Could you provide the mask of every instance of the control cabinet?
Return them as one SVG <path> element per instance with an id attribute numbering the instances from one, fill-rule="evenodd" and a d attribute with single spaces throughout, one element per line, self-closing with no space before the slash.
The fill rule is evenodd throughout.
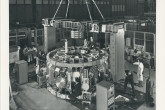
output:
<path id="1" fill-rule="evenodd" d="M 28 82 L 28 65 L 26 61 L 22 60 L 18 61 L 17 61 L 15 66 L 16 70 L 16 80 L 19 84 L 23 84 Z"/>
<path id="2" fill-rule="evenodd" d="M 44 50 L 46 53 L 50 50 L 54 49 L 56 44 L 56 29 L 54 27 L 48 26 L 44 26 Z"/>
<path id="3" fill-rule="evenodd" d="M 106 81 L 102 81 L 96 85 L 96 102 L 97 110 L 115 110 L 115 95 L 114 84 L 112 83 L 110 83 Z"/>

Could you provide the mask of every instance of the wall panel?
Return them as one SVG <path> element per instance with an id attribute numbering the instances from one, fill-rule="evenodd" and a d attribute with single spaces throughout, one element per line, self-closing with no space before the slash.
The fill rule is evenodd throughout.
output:
<path id="1" fill-rule="evenodd" d="M 49 18 L 49 12 L 50 14 L 49 9 L 49 5 L 47 4 L 43 4 L 42 7 L 42 17 L 45 18 Z"/>
<path id="2" fill-rule="evenodd" d="M 76 16 L 75 17 L 76 9 L 76 8 L 74 4 L 70 4 L 69 13 L 69 17 L 71 18 L 75 18 Z"/>
<path id="3" fill-rule="evenodd" d="M 138 3 L 138 7 L 137 5 L 138 10 L 138 14 L 139 16 L 143 16 L 144 14 L 144 4 L 142 3 Z"/>
<path id="4" fill-rule="evenodd" d="M 65 17 L 66 9 L 66 5 L 64 4 L 62 4 L 57 14 L 57 17 L 63 17 L 64 18 Z M 55 6 L 58 7 L 58 6 L 59 5 Z M 54 13 L 55 13 L 55 12 L 54 11 Z"/>
<path id="5" fill-rule="evenodd" d="M 49 18 L 52 18 L 56 10 L 56 5 L 54 4 L 50 4 L 48 5 L 49 7 Z"/>
<path id="6" fill-rule="evenodd" d="M 23 5 L 17 5 L 17 14 L 16 12 L 18 19 L 18 20 L 20 23 L 24 23 L 25 21 L 25 17 L 26 19 L 25 14 L 26 14 L 25 11 L 25 6 Z"/>
<path id="7" fill-rule="evenodd" d="M 9 4 L 16 4 L 16 0 L 9 0 Z"/>
<path id="8" fill-rule="evenodd" d="M 24 0 L 17 0 L 17 4 L 24 4 Z"/>
<path id="9" fill-rule="evenodd" d="M 105 18 L 108 18 L 110 14 L 110 7 L 108 5 L 104 4 L 101 4 L 97 6 L 99 7 L 99 8 Z M 97 9 L 95 9 L 96 13 L 98 14 L 98 18 L 102 19 L 100 14 L 99 13 Z"/>
<path id="10" fill-rule="evenodd" d="M 96 19 L 101 19 L 101 17 L 96 7 L 94 5 L 93 7 L 93 11 L 92 9 L 93 15 L 93 17 Z M 97 6 L 100 8 L 100 5 Z M 101 10 L 101 12 L 102 12 L 102 11 Z M 104 15 L 103 14 L 103 16 L 104 16 Z"/>
<path id="11" fill-rule="evenodd" d="M 9 23 L 13 23 L 16 22 L 17 16 L 17 15 L 16 12 L 17 14 L 16 7 L 18 6 L 14 5 L 9 5 Z"/>
<path id="12" fill-rule="evenodd" d="M 32 0 L 25 0 L 25 4 L 32 4 Z"/>
<path id="13" fill-rule="evenodd" d="M 24 9 L 25 8 L 24 14 L 25 12 L 25 22 L 29 22 L 28 23 L 32 21 L 33 21 L 32 9 L 32 5 L 25 5 Z"/>
<path id="14" fill-rule="evenodd" d="M 129 16 L 137 16 L 138 14 L 138 10 L 137 6 L 138 4 L 137 0 L 126 0 L 126 8 L 125 6 L 126 10 L 126 15 Z"/>
<path id="15" fill-rule="evenodd" d="M 36 7 L 36 14 L 37 18 L 36 19 L 37 23 L 42 22 L 43 17 L 42 16 L 42 9 L 43 11 L 42 5 L 39 5 L 39 3 Z"/>
<path id="16" fill-rule="evenodd" d="M 23 22 L 34 22 L 33 16 L 36 15 L 36 22 L 39 23 L 44 18 L 52 18 L 59 4 L 59 0 L 50 0 L 50 2 L 48 2 L 49 0 L 44 1 L 44 4 L 41 3 L 43 3 L 42 0 L 36 0 L 36 4 L 30 0 L 25 0 L 26 5 L 25 3 L 19 1 L 20 4 L 13 4 L 16 3 L 16 0 L 10 0 L 9 11 L 10 21 L 11 22 L 9 23 L 18 21 Z M 117 16 L 132 16 L 143 15 L 144 11 L 144 3 L 138 3 L 137 0 L 96 0 L 96 2 L 102 13 L 105 18 L 111 18 Z M 78 1 L 76 5 L 73 0 L 71 0 L 71 4 L 70 5 L 68 14 L 68 18 L 79 19 L 86 19 L 90 20 L 90 19 L 86 4 L 83 2 L 79 4 L 79 2 Z M 97 9 L 94 4 L 89 4 L 89 6 L 92 16 L 93 19 L 102 19 Z M 65 3 L 63 4 L 62 4 L 56 17 L 62 17 L 64 18 L 65 16 L 67 4 Z M 33 10 L 33 6 L 36 6 L 36 12 L 34 11 Z"/>

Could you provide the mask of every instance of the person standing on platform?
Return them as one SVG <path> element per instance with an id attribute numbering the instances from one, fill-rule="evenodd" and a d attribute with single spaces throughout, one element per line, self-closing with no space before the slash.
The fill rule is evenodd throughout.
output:
<path id="1" fill-rule="evenodd" d="M 99 82 L 100 82 L 104 80 L 104 72 L 105 71 L 101 70 L 98 75 Z"/>
<path id="2" fill-rule="evenodd" d="M 127 85 L 129 82 L 131 85 L 133 94 L 133 98 L 135 98 L 135 93 L 134 84 L 133 75 L 129 70 L 125 70 L 125 78 L 124 87 L 124 91 L 126 91 Z"/>
<path id="3" fill-rule="evenodd" d="M 143 87 L 143 83 L 142 85 L 143 81 L 143 76 L 144 66 L 141 59 L 138 59 L 138 61 L 132 64 L 137 65 L 138 65 L 137 75 L 138 81 L 138 85 L 139 87 Z"/>
<path id="4" fill-rule="evenodd" d="M 36 73 L 38 76 L 40 72 L 40 68 L 39 65 L 40 64 L 36 65 Z"/>
<path id="5" fill-rule="evenodd" d="M 25 44 L 25 48 L 23 50 L 24 60 L 27 61 L 28 61 L 28 48 Z"/>
<path id="6" fill-rule="evenodd" d="M 147 56 L 147 67 L 150 68 L 151 64 L 151 56 L 150 52 Z"/>
<path id="7" fill-rule="evenodd" d="M 36 60 L 35 64 L 36 66 L 39 65 L 39 57 L 37 55 L 35 59 Z"/>
<path id="8" fill-rule="evenodd" d="M 137 59 L 138 55 L 137 53 L 137 49 L 135 49 L 134 52 L 133 58 L 133 62 Z"/>
<path id="9" fill-rule="evenodd" d="M 28 64 L 29 64 L 33 61 L 32 54 L 32 47 L 30 47 L 32 46 L 28 47 Z"/>
<path id="10" fill-rule="evenodd" d="M 32 55 L 34 63 L 36 63 L 37 52 L 37 48 L 33 45 L 32 49 L 33 53 Z"/>
<path id="11" fill-rule="evenodd" d="M 72 86 L 72 94 L 69 95 L 69 96 L 72 100 L 73 101 L 75 102 L 73 103 L 77 103 L 77 97 L 81 95 L 82 94 L 81 91 L 81 84 L 79 78 L 78 79 L 76 76 L 75 81 Z"/>
<path id="12" fill-rule="evenodd" d="M 83 48 L 88 48 L 88 44 L 87 39 L 84 39 L 84 43 Z"/>

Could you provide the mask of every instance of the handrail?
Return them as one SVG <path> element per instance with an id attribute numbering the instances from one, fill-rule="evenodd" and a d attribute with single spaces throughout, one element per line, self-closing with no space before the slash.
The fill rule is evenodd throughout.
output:
<path id="1" fill-rule="evenodd" d="M 137 31 L 131 30 L 127 30 L 125 31 L 135 32 L 147 34 L 151 34 L 156 35 L 155 33 L 149 32 Z"/>

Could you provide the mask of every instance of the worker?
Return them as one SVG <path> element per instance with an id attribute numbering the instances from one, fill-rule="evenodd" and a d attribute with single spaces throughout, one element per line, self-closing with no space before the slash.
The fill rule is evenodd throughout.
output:
<path id="1" fill-rule="evenodd" d="M 88 47 L 88 43 L 86 39 L 84 39 L 84 43 L 83 47 L 86 48 Z"/>
<path id="2" fill-rule="evenodd" d="M 36 66 L 39 65 L 39 59 L 37 55 L 35 58 L 35 64 Z"/>
<path id="3" fill-rule="evenodd" d="M 90 40 L 89 47 L 92 48 L 96 47 L 95 46 L 95 44 L 92 36 L 91 35 Z"/>
<path id="4" fill-rule="evenodd" d="M 137 62 L 133 63 L 134 65 L 138 65 L 137 74 L 138 81 L 138 85 L 139 87 L 143 87 L 143 83 L 142 85 L 143 81 L 143 74 L 144 66 L 142 62 L 142 59 L 137 59 Z"/>
<path id="5" fill-rule="evenodd" d="M 41 57 L 42 55 L 42 51 L 40 49 L 38 52 L 38 56 Z"/>
<path id="6" fill-rule="evenodd" d="M 29 64 L 33 61 L 32 54 L 32 48 L 31 45 L 28 49 L 28 64 Z"/>
<path id="7" fill-rule="evenodd" d="M 90 88 L 97 83 L 97 79 L 95 78 L 93 73 L 89 72 L 89 86 Z"/>
<path id="8" fill-rule="evenodd" d="M 40 69 L 39 65 L 40 64 L 36 65 L 36 74 L 39 75 Z"/>
<path id="9" fill-rule="evenodd" d="M 154 57 L 155 56 L 151 55 L 150 63 L 151 69 L 154 69 L 155 65 L 154 67 Z"/>
<path id="10" fill-rule="evenodd" d="M 150 52 L 147 56 L 147 64 L 148 68 L 150 68 L 151 62 L 150 63 L 151 59 L 151 55 Z"/>
<path id="11" fill-rule="evenodd" d="M 37 49 L 33 44 L 32 48 L 33 54 L 32 55 L 33 63 L 36 63 L 37 61 L 36 62 L 37 58 L 36 59 L 37 55 Z"/>
<path id="12" fill-rule="evenodd" d="M 93 41 L 93 37 L 91 35 L 90 40 L 92 43 Z"/>
<path id="13" fill-rule="evenodd" d="M 28 48 L 25 44 L 25 48 L 23 50 L 24 60 L 27 61 L 28 59 L 27 55 L 28 57 Z"/>
<path id="14" fill-rule="evenodd" d="M 77 97 L 81 95 L 82 94 L 81 91 L 81 86 L 80 79 L 76 77 L 75 81 L 77 82 L 73 83 L 72 84 L 72 94 L 69 95 L 69 97 L 75 102 L 73 103 L 77 103 Z"/>
<path id="15" fill-rule="evenodd" d="M 105 71 L 101 70 L 98 75 L 98 78 L 99 82 L 103 81 L 104 79 L 104 72 Z"/>
<path id="16" fill-rule="evenodd" d="M 138 57 L 137 50 L 136 48 L 134 51 L 133 60 L 133 62 L 136 61 L 137 57 Z"/>
<path id="17" fill-rule="evenodd" d="M 135 98 L 135 93 L 134 84 L 133 75 L 129 70 L 125 70 L 125 78 L 124 87 L 124 91 L 126 91 L 127 85 L 129 82 L 131 85 L 133 94 L 133 98 Z"/>

